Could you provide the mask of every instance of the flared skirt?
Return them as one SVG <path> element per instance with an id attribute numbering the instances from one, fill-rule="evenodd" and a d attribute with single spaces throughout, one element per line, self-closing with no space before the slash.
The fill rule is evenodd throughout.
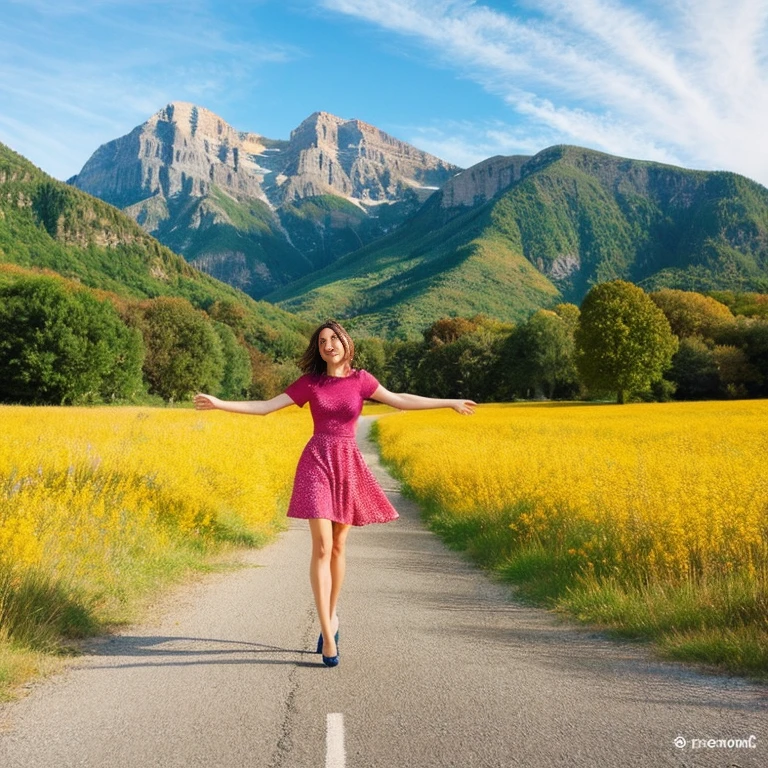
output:
<path id="1" fill-rule="evenodd" d="M 313 435 L 301 454 L 297 468 L 287 515 L 292 518 L 305 519 L 325 518 L 340 523 L 361 526 L 369 524 L 390 522 L 399 516 L 363 459 L 354 437 L 338 437 L 321 433 Z"/>

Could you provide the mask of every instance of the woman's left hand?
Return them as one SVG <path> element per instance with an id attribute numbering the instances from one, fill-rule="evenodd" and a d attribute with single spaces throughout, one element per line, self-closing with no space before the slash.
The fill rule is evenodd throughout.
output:
<path id="1" fill-rule="evenodd" d="M 195 395 L 193 402 L 196 410 L 212 410 L 218 408 L 221 402 L 218 398 L 205 394 L 199 393 Z"/>
<path id="2" fill-rule="evenodd" d="M 451 407 L 458 413 L 462 415 L 470 415 L 474 414 L 474 409 L 477 405 L 477 403 L 471 400 L 457 399 L 452 401 Z"/>

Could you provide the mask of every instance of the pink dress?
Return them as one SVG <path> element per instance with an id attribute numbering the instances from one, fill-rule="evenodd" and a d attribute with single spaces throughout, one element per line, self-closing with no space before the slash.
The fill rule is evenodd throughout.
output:
<path id="1" fill-rule="evenodd" d="M 370 397 L 379 385 L 377 379 L 365 370 L 354 370 L 346 377 L 305 374 L 284 391 L 300 407 L 309 402 L 314 424 L 314 433 L 302 452 L 296 472 L 292 494 L 287 515 L 292 518 L 306 519 L 325 518 L 336 522 L 358 526 L 392 521 L 399 516 L 376 481 L 358 449 L 355 437 L 355 427 L 365 399 Z"/>

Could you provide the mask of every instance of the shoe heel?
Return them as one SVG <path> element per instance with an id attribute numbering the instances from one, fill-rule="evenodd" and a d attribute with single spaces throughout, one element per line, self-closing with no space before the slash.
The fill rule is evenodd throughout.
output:
<path id="1" fill-rule="evenodd" d="M 316 651 L 317 654 L 322 654 L 323 646 L 323 636 L 321 632 L 318 639 Z M 335 634 L 335 639 L 337 646 L 338 650 L 339 636 L 339 630 Z M 332 658 L 334 657 L 329 657 Z"/>
<path id="2" fill-rule="evenodd" d="M 334 667 L 339 665 L 339 657 L 337 654 L 336 656 L 330 657 L 322 656 L 322 661 L 325 666 L 330 667 Z"/>

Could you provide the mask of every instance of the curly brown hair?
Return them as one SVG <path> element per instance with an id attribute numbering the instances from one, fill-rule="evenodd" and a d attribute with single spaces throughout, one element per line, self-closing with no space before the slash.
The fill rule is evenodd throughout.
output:
<path id="1" fill-rule="evenodd" d="M 321 332 L 327 328 L 332 330 L 338 337 L 345 351 L 345 356 L 347 372 L 351 369 L 351 363 L 354 357 L 354 343 L 348 332 L 336 320 L 328 319 L 314 331 L 310 339 L 308 347 L 298 362 L 298 366 L 303 373 L 321 375 L 327 373 L 327 365 L 319 352 L 319 337 Z"/>

